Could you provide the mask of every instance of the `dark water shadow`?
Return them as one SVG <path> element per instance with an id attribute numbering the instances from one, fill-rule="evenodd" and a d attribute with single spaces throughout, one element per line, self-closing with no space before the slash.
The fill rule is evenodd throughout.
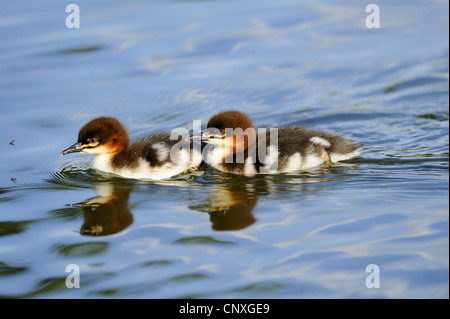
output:
<path id="1" fill-rule="evenodd" d="M 311 192 L 325 193 L 325 189 L 330 187 L 330 183 L 337 183 L 347 175 L 345 170 L 328 169 L 321 167 L 304 172 L 299 172 L 291 174 L 244 176 L 223 173 L 210 168 L 206 168 L 196 173 L 169 180 L 157 181 L 147 181 L 129 180 L 107 175 L 94 173 L 91 169 L 86 172 L 76 171 L 72 173 L 70 167 L 62 172 L 54 174 L 47 182 L 55 189 L 77 187 L 93 189 L 97 195 L 78 203 L 67 203 L 67 207 L 56 212 L 59 217 L 79 218 L 80 212 L 76 209 L 81 208 L 83 223 L 80 228 L 80 234 L 87 236 L 104 236 L 116 234 L 128 228 L 134 221 L 132 207 L 129 203 L 130 196 L 134 190 L 139 189 L 139 192 L 149 188 L 165 188 L 169 193 L 180 192 L 186 194 L 186 205 L 188 209 L 208 213 L 212 229 L 216 231 L 237 231 L 248 227 L 256 223 L 257 219 L 253 214 L 259 198 L 267 196 L 273 196 L 278 199 L 294 196 L 296 200 L 303 194 L 307 194 Z"/>
<path id="2" fill-rule="evenodd" d="M 225 184 L 214 184 L 203 194 L 202 198 L 198 198 L 188 203 L 188 209 L 208 213 L 209 215 L 212 229 L 217 231 L 238 230 L 245 228 L 255 223 L 257 219 L 253 216 L 252 212 L 256 205 L 257 201 L 257 194 L 249 190 L 249 184 L 245 183 L 227 183 Z"/>
<path id="3" fill-rule="evenodd" d="M 68 204 L 65 206 L 77 207 L 81 208 L 84 221 L 80 229 L 80 234 L 91 236 L 104 236 L 117 233 L 125 229 L 133 223 L 133 216 L 128 207 L 128 201 L 133 188 L 133 183 L 127 182 L 100 182 L 95 185 L 96 197 L 90 198 L 80 203 Z"/>
<path id="4" fill-rule="evenodd" d="M 347 170 L 333 169 L 319 167 L 308 171 L 291 174 L 244 176 L 229 174 L 210 169 L 202 180 L 203 186 L 202 191 L 192 194 L 188 200 L 188 209 L 208 213 L 212 229 L 216 231 L 237 231 L 248 227 L 256 223 L 257 219 L 253 212 L 260 198 L 275 198 L 279 200 L 291 198 L 297 200 L 314 192 L 318 194 L 326 194 L 331 182 L 339 183 L 345 177 Z"/>

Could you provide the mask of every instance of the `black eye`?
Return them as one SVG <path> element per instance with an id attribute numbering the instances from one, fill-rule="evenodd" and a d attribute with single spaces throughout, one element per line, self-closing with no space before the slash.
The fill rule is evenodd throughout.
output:
<path id="1" fill-rule="evenodd" d="M 98 139 L 94 138 L 91 138 L 89 141 L 90 144 L 93 144 L 98 142 Z"/>

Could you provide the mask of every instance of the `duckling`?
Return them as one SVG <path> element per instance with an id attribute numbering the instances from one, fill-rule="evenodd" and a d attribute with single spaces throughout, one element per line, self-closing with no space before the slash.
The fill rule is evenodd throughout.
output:
<path id="1" fill-rule="evenodd" d="M 180 140 L 172 140 L 169 133 L 159 133 L 144 137 L 131 144 L 127 130 L 117 119 L 110 117 L 100 117 L 90 121 L 80 129 L 77 143 L 62 151 L 61 156 L 77 152 L 96 155 L 93 161 L 93 168 L 101 171 L 118 175 L 125 178 L 158 180 L 165 179 L 196 169 L 202 162 L 200 147 L 194 147 L 188 136 L 186 141 Z M 174 144 L 178 143 L 184 143 L 181 147 Z"/>
<path id="2" fill-rule="evenodd" d="M 345 166 L 345 164 L 338 165 L 336 162 L 353 158 L 359 156 L 362 144 L 350 141 L 338 135 L 319 131 L 299 126 L 285 127 L 270 130 L 270 139 L 263 129 L 263 134 L 257 133 L 250 118 L 244 113 L 237 111 L 226 111 L 215 115 L 209 120 L 206 130 L 199 135 L 192 135 L 191 140 L 200 140 L 211 145 L 206 145 L 203 150 L 203 158 L 206 163 L 219 170 L 230 173 L 246 175 L 285 173 L 312 168 L 324 164 L 331 166 Z"/>

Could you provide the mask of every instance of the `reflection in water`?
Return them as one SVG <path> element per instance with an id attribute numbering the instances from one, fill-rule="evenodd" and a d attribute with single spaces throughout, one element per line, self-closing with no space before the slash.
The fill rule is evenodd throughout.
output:
<path id="1" fill-rule="evenodd" d="M 220 184 L 214 185 L 213 191 L 203 200 L 199 204 L 190 205 L 188 209 L 195 210 L 209 213 L 213 231 L 214 230 L 220 231 L 227 230 L 237 230 L 245 228 L 253 224 L 256 220 L 252 214 L 252 211 L 256 205 L 257 199 L 253 192 L 249 191 L 248 184 L 234 183 L 236 184 Z"/>
<path id="2" fill-rule="evenodd" d="M 323 183 L 331 181 L 324 174 L 331 173 L 331 169 L 323 169 L 296 176 L 292 175 L 277 175 L 269 176 L 265 175 L 252 177 L 236 176 L 221 173 L 207 177 L 215 181 L 192 182 L 187 180 L 174 180 L 153 182 L 147 186 L 152 187 L 158 185 L 180 188 L 191 187 L 190 197 L 187 204 L 189 209 L 208 213 L 212 229 L 216 231 L 226 231 L 241 230 L 254 224 L 257 220 L 252 213 L 260 196 L 279 193 L 279 196 L 305 193 L 309 191 L 316 191 L 323 188 Z M 133 223 L 133 216 L 128 206 L 128 201 L 135 184 L 135 181 L 116 180 L 96 182 L 95 189 L 97 196 L 79 203 L 66 205 L 82 208 L 84 221 L 79 232 L 83 235 L 96 236 L 104 236 L 117 233 L 125 229 Z M 204 183 L 209 187 L 200 187 L 201 193 L 198 187 Z M 335 176 L 332 180 L 335 182 L 341 179 Z M 197 186 L 192 189 L 193 183 Z"/>
<path id="3" fill-rule="evenodd" d="M 98 196 L 93 198 L 88 199 L 80 203 L 67 205 L 81 207 L 83 211 L 84 222 L 80 230 L 81 235 L 100 236 L 111 235 L 119 232 L 131 225 L 133 221 L 133 217 L 128 208 L 128 199 L 133 188 L 133 184 L 128 184 L 109 182 L 96 183 L 95 189 Z"/>
<path id="4" fill-rule="evenodd" d="M 256 205 L 259 197 L 276 194 L 277 198 L 288 196 L 295 196 L 298 201 L 298 195 L 314 192 L 322 193 L 326 183 L 331 182 L 339 182 L 339 180 L 345 179 L 348 171 L 342 169 L 316 168 L 307 171 L 303 171 L 302 174 L 296 175 L 281 174 L 275 175 L 263 175 L 251 177 L 239 176 L 233 176 L 230 174 L 220 173 L 214 177 L 215 181 L 209 181 L 207 191 L 195 194 L 195 198 L 190 199 L 189 209 L 205 212 L 209 214 L 213 230 L 220 231 L 239 230 L 250 226 L 255 223 L 257 219 L 253 216 L 252 212 Z M 327 175 L 331 173 L 336 174 L 340 174 L 340 178 L 336 175 L 331 178 Z"/>
<path id="5" fill-rule="evenodd" d="M 270 176 L 264 175 L 251 177 L 239 176 L 219 173 L 213 183 L 208 183 L 208 187 L 205 195 L 197 193 L 195 198 L 190 200 L 189 209 L 205 212 L 209 214 L 213 230 L 220 231 L 240 230 L 250 226 L 255 223 L 257 219 L 253 216 L 252 212 L 256 205 L 259 196 L 285 190 L 287 184 L 291 183 L 301 188 L 301 185 L 307 184 L 311 181 L 300 176 L 293 179 L 285 175 Z M 279 178 L 279 181 L 274 181 L 273 178 Z M 198 198 L 198 196 L 203 196 L 203 198 Z"/>

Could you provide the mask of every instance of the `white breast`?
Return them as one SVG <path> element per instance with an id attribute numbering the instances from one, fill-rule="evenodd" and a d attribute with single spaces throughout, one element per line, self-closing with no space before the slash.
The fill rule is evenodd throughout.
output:
<path id="1" fill-rule="evenodd" d="M 222 147 L 214 145 L 215 144 L 206 144 L 202 152 L 203 156 L 203 159 L 205 163 L 215 168 L 220 170 L 220 165 L 223 161 L 224 155 Z"/>
<path id="2" fill-rule="evenodd" d="M 159 166 L 150 166 L 146 160 L 142 158 L 138 158 L 138 165 L 134 167 L 126 167 L 116 168 L 111 165 L 112 155 L 102 154 L 95 156 L 93 163 L 93 168 L 101 171 L 118 175 L 126 178 L 139 179 L 160 180 L 170 178 L 176 175 L 183 173 L 191 168 L 199 166 L 201 162 L 201 153 L 192 153 L 187 150 L 182 150 L 179 155 L 177 162 L 167 162 Z M 162 154 L 158 154 L 159 157 Z"/>
<path id="3" fill-rule="evenodd" d="M 97 155 L 96 155 L 93 161 L 93 168 L 101 171 L 113 173 L 113 169 L 111 165 L 111 163 L 113 155 L 111 154 L 99 154 Z"/>

